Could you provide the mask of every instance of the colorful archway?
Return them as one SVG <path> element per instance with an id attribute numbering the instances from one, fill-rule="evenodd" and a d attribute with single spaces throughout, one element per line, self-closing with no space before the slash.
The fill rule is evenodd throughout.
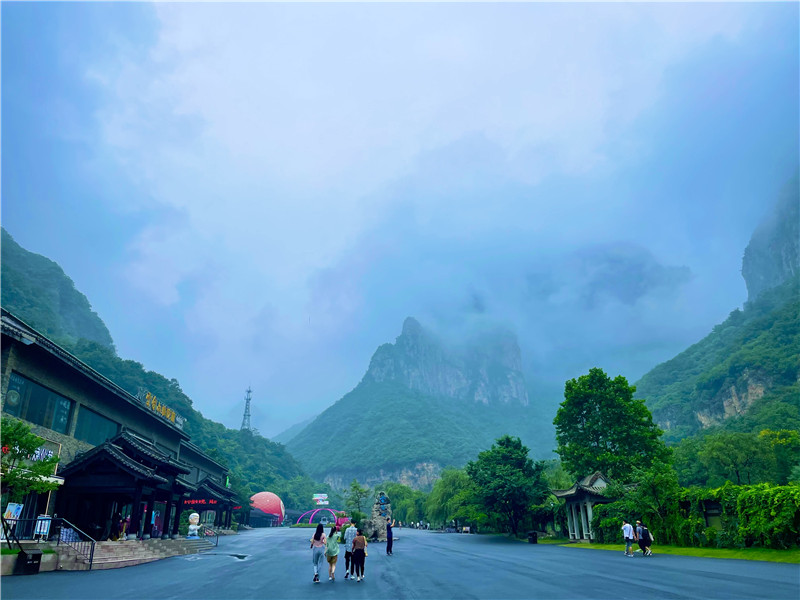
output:
<path id="1" fill-rule="evenodd" d="M 321 511 L 326 511 L 330 512 L 333 516 L 333 522 L 336 523 L 336 512 L 329 508 L 316 508 L 318 509 L 313 509 L 306 512 L 301 515 L 297 520 L 296 524 L 298 525 L 305 516 L 310 514 L 309 520 L 309 524 L 313 523 L 313 519 L 316 514 Z"/>

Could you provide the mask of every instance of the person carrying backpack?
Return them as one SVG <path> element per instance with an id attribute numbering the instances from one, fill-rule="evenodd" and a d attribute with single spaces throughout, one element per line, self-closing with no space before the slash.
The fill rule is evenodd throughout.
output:
<path id="1" fill-rule="evenodd" d="M 638 540 L 638 544 L 642 551 L 644 556 L 653 556 L 650 547 L 653 542 L 653 538 L 651 533 L 649 530 L 641 521 L 637 520 L 636 525 L 636 531 Z"/>

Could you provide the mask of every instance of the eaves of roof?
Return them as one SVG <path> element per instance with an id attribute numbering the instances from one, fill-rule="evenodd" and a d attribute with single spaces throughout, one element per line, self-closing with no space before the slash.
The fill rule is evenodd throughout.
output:
<path id="1" fill-rule="evenodd" d="M 139 463 L 129 457 L 118 447 L 108 441 L 86 452 L 79 455 L 73 461 L 66 465 L 60 475 L 66 479 L 71 474 L 83 467 L 87 467 L 93 462 L 100 459 L 104 453 L 115 463 L 135 476 L 149 480 L 158 483 L 168 483 L 167 479 L 157 473 L 153 469 Z"/>

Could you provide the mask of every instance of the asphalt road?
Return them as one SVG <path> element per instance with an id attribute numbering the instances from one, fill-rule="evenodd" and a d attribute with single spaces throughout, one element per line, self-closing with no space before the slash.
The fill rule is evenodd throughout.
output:
<path id="1" fill-rule="evenodd" d="M 28 576 L 2 577 L 2 600 L 83 599 L 328 599 L 602 599 L 625 600 L 700 598 L 704 599 L 800 599 L 800 565 L 659 555 L 629 559 L 618 552 L 522 543 L 499 536 L 464 535 L 397 529 L 393 557 L 386 557 L 384 544 L 369 545 L 364 582 L 343 581 L 343 566 L 335 583 L 330 583 L 324 571 L 321 584 L 312 584 L 313 570 L 308 540 L 313 530 L 280 528 L 255 530 L 220 539 L 220 545 L 213 553 L 168 559 L 134 567 L 94 572 L 57 572 Z"/>

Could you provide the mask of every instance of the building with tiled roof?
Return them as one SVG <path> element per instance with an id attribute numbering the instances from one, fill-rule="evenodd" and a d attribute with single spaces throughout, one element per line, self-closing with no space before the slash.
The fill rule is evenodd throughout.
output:
<path id="1" fill-rule="evenodd" d="M 0 388 L 3 414 L 26 422 L 34 433 L 45 440 L 47 450 L 61 456 L 56 478 L 63 483 L 55 493 L 29 495 L 24 502 L 23 519 L 57 513 L 97 540 L 113 535 L 118 515 L 126 521 L 126 535 L 140 537 L 177 537 L 181 511 L 192 510 L 201 513 L 207 523 L 229 528 L 234 496 L 227 487 L 227 469 L 194 445 L 183 428 L 183 417 L 148 393 L 134 396 L 4 309 L 0 315 Z"/>

